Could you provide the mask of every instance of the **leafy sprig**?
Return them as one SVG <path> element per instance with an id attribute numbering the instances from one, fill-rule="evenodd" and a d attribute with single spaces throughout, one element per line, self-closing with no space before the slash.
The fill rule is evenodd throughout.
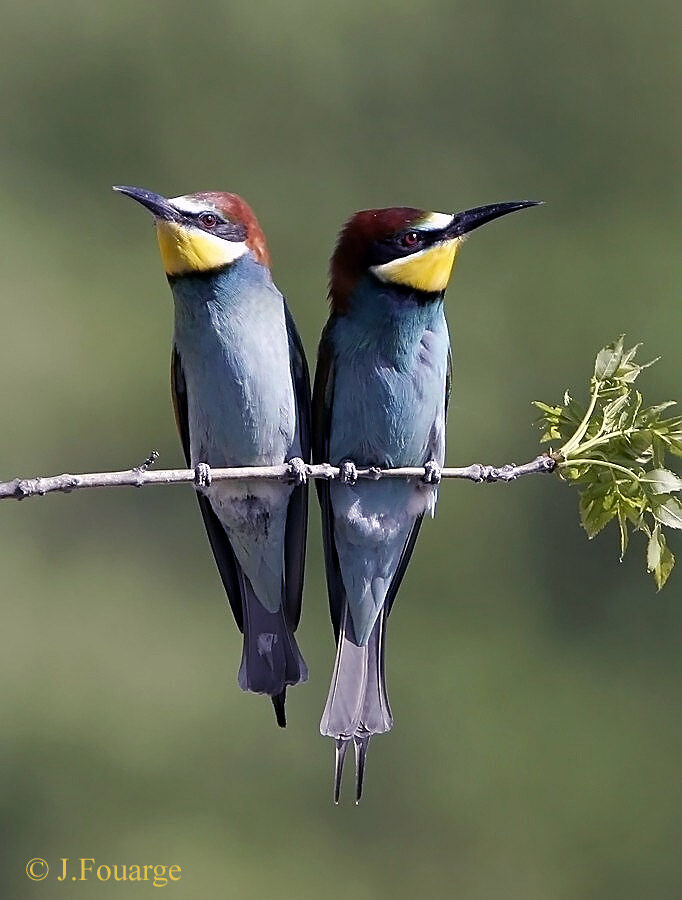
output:
<path id="1" fill-rule="evenodd" d="M 652 573 L 659 590 L 664 586 L 676 562 L 666 540 L 665 529 L 682 529 L 682 503 L 677 495 L 682 489 L 682 479 L 667 467 L 667 455 L 682 456 L 682 416 L 666 417 L 665 412 L 676 403 L 671 401 L 647 407 L 634 384 L 642 372 L 658 360 L 642 364 L 635 361 L 640 343 L 626 350 L 622 336 L 599 351 L 590 383 L 590 396 L 586 407 L 577 402 L 566 392 L 561 405 L 552 406 L 536 401 L 534 405 L 542 412 L 538 422 L 543 432 L 540 442 L 559 443 L 558 449 L 548 451 L 557 462 L 556 470 L 561 478 L 578 487 L 580 522 L 591 540 L 612 520 L 617 521 L 620 533 L 621 560 L 627 549 L 630 531 L 642 531 L 647 537 L 647 570 Z"/>

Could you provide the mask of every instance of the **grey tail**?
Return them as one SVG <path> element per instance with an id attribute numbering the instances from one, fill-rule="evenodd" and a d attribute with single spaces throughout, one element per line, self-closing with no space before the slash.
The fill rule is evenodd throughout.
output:
<path id="1" fill-rule="evenodd" d="M 344 762 L 348 746 L 352 741 L 355 747 L 356 769 L 355 800 L 359 802 L 362 794 L 366 756 L 371 735 L 390 731 L 393 722 L 385 686 L 384 659 L 386 612 L 382 610 L 365 645 L 360 646 L 356 643 L 352 622 L 346 601 L 343 611 L 335 664 L 329 694 L 320 725 L 321 734 L 335 739 L 336 750 L 333 797 L 338 804 Z"/>
<path id="2" fill-rule="evenodd" d="M 286 727 L 285 702 L 287 685 L 293 685 L 307 680 L 308 674 L 307 667 L 296 642 L 292 629 L 287 622 L 282 607 L 273 613 L 264 608 L 256 596 L 247 577 L 241 573 L 244 634 L 242 659 L 238 675 L 238 683 L 243 690 L 269 695 L 272 701 L 278 726 Z"/>

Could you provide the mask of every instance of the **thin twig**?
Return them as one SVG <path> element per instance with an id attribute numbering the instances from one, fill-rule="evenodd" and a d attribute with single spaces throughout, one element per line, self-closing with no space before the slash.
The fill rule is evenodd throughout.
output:
<path id="1" fill-rule="evenodd" d="M 0 484 L 0 499 L 22 499 L 54 492 L 69 492 L 86 488 L 99 488 L 121 486 L 139 487 L 156 484 L 197 483 L 197 473 L 194 469 L 149 470 L 157 455 L 154 450 L 142 465 L 125 471 L 101 473 L 71 474 L 23 479 L 19 478 Z M 443 468 L 439 474 L 442 479 L 462 479 L 479 483 L 508 482 L 525 475 L 553 472 L 557 464 L 553 456 L 543 455 L 523 465 L 510 464 L 500 467 L 475 464 L 463 467 Z M 272 466 L 213 468 L 209 470 L 210 482 L 224 481 L 269 480 L 290 482 L 300 476 L 300 463 L 286 463 Z M 364 479 L 396 478 L 430 480 L 435 484 L 431 471 L 422 467 L 404 467 L 388 469 L 371 468 L 357 468 L 357 478 Z M 308 478 L 333 480 L 340 477 L 340 468 L 326 463 L 305 466 L 305 474 Z M 204 479 L 207 473 L 204 469 L 201 474 Z"/>

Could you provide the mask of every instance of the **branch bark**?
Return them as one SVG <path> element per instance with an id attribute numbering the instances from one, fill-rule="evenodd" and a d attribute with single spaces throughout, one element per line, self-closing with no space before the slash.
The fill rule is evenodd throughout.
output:
<path id="1" fill-rule="evenodd" d="M 193 483 L 198 487 L 213 482 L 226 480 L 241 481 L 257 479 L 289 482 L 300 480 L 302 471 L 307 478 L 352 481 L 356 478 L 375 480 L 386 478 L 418 479 L 433 484 L 442 479 L 461 479 L 479 483 L 509 482 L 525 475 L 553 472 L 557 464 L 553 457 L 544 454 L 522 465 L 510 464 L 498 467 L 475 463 L 469 466 L 438 469 L 432 466 L 383 469 L 372 467 L 348 470 L 347 464 L 340 468 L 327 463 L 304 466 L 300 460 L 272 466 L 213 468 L 203 465 L 196 469 L 149 470 L 159 456 L 154 450 L 142 465 L 128 470 L 102 473 L 70 474 L 23 479 L 18 478 L 0 484 L 0 499 L 23 499 L 55 492 L 69 492 L 80 489 L 125 486 L 142 487 L 147 485 Z"/>

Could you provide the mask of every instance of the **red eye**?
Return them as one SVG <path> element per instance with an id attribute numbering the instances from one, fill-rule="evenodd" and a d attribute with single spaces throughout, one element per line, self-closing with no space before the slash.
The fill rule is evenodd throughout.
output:
<path id="1" fill-rule="evenodd" d="M 217 223 L 217 217 L 210 213 L 204 213 L 199 216 L 199 221 L 203 227 L 208 228 L 213 228 Z"/>
<path id="2" fill-rule="evenodd" d="M 412 248 L 418 245 L 421 239 L 419 234 L 415 231 L 411 231 L 404 234 L 402 238 L 402 242 L 405 247 Z"/>

